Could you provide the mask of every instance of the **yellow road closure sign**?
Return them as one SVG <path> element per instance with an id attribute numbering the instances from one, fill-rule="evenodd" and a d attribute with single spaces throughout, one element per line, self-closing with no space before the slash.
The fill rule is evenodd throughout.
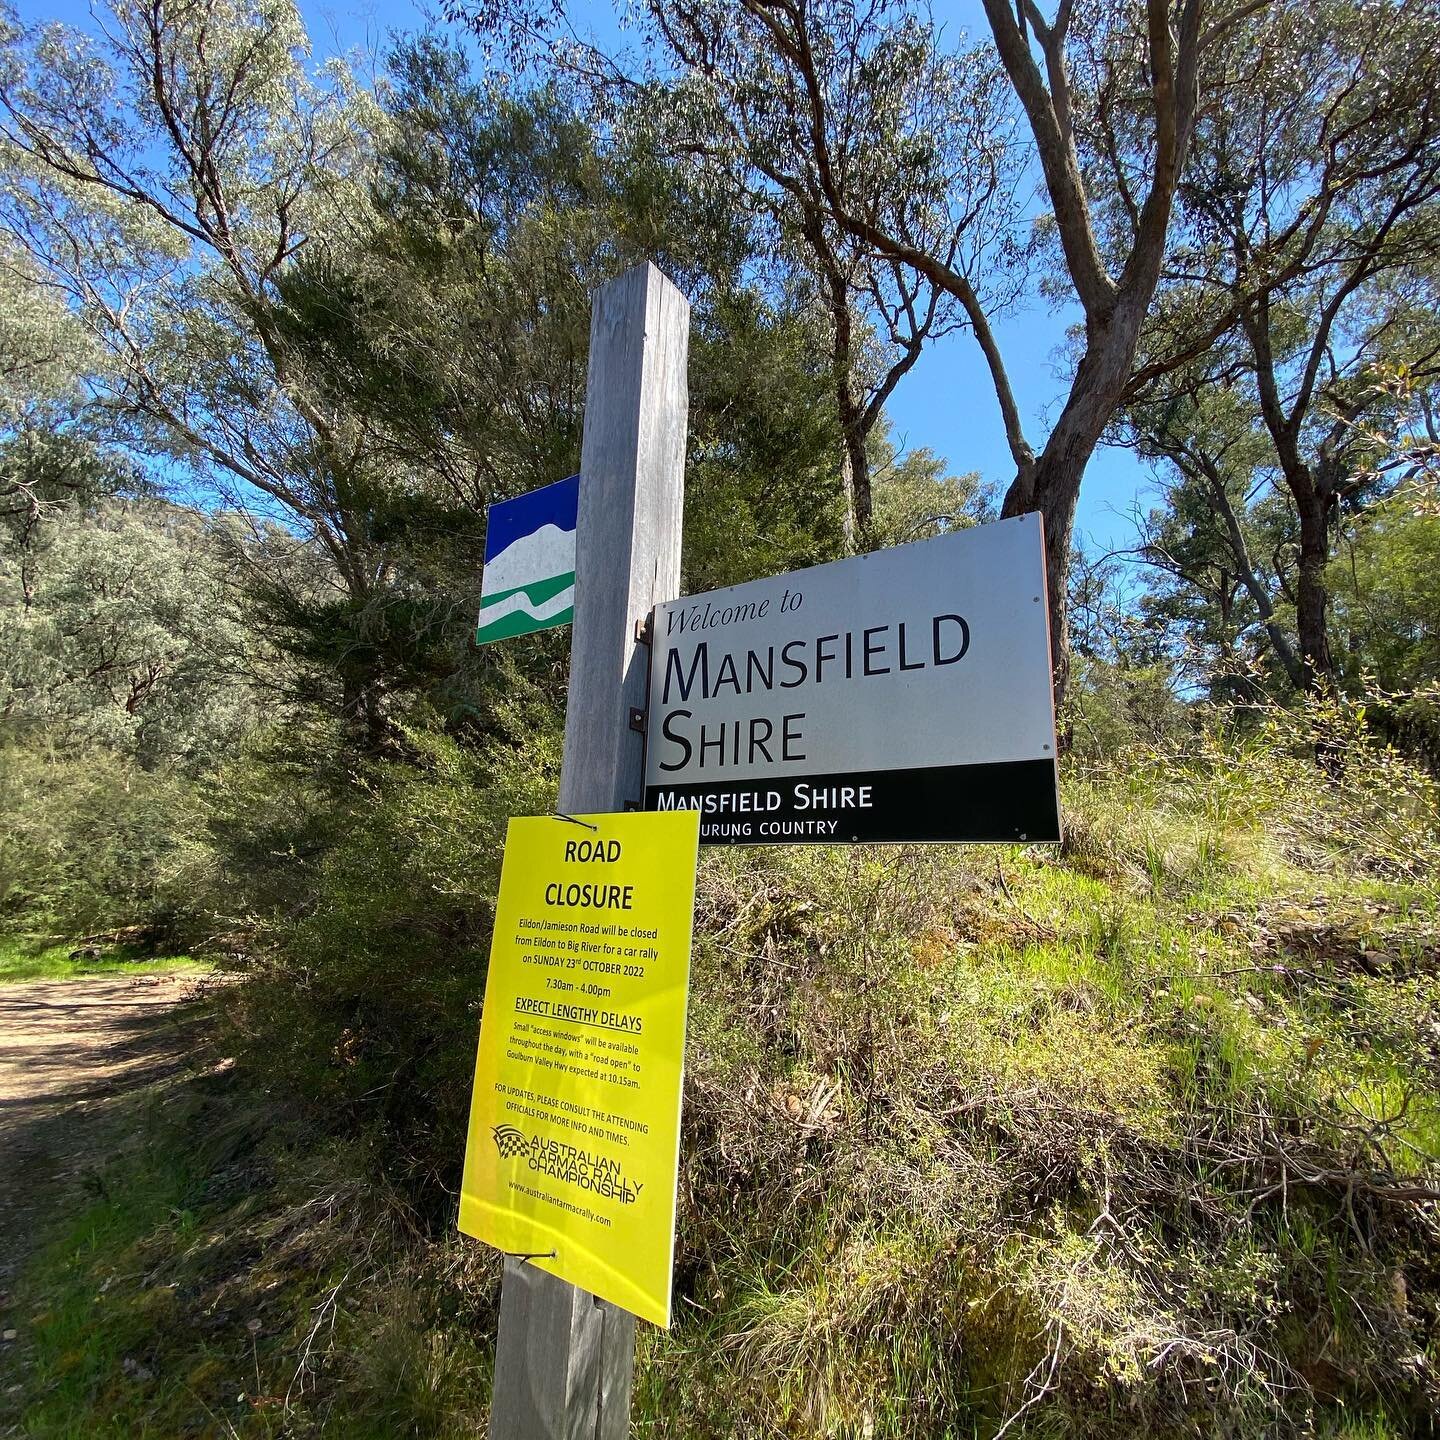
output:
<path id="1" fill-rule="evenodd" d="M 586 826 L 555 818 L 516 818 L 509 823 L 489 966 L 468 1132 L 459 1229 L 507 1252 L 535 1257 L 531 1263 L 661 1326 L 669 1326 L 682 1076 L 699 822 L 698 811 L 583 815 Z"/>

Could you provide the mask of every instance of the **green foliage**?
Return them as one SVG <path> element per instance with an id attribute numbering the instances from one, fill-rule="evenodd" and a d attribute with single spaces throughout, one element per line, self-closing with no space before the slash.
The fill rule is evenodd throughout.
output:
<path id="1" fill-rule="evenodd" d="M 483 1259 L 455 1255 L 444 1284 L 405 1255 L 406 1216 L 396 1196 L 363 1171 L 363 1155 L 351 1147 L 322 1145 L 255 1087 L 239 1090 L 221 1067 L 184 1086 L 164 1081 L 125 1099 L 111 1121 L 131 1138 L 122 1156 L 87 1170 L 92 1200 L 61 1227 L 10 1298 L 19 1335 L 3 1359 L 19 1362 L 0 1398 L 0 1422 L 35 1440 L 225 1434 L 255 1440 L 336 1437 L 389 1440 L 398 1434 L 448 1440 L 476 1433 L 495 1318 L 465 1294 L 495 1276 Z M 438 1344 L 441 1319 L 456 1327 Z"/>
<path id="2" fill-rule="evenodd" d="M 993 1436 L 1015 1414 L 1040 1433 L 1098 1440 L 1133 1434 L 1403 1435 L 1424 1424 L 1436 1294 L 1434 1216 L 1414 1200 L 1440 1185 L 1440 1093 L 1433 1074 L 1436 796 L 1399 758 L 1359 741 L 1355 713 L 1296 710 L 1240 732 L 1218 721 L 1065 774 L 1066 843 L 1060 851 L 950 847 L 707 851 L 701 861 L 687 1064 L 674 1331 L 641 1335 L 635 1423 L 683 1435 Z M 452 1234 L 453 1204 L 503 818 L 548 807 L 558 737 L 541 731 L 480 756 L 447 738 L 412 732 L 405 758 L 333 778 L 311 752 L 238 759 L 212 796 L 211 822 L 241 876 L 262 874 L 222 1042 L 237 1056 L 235 1112 L 267 1117 L 254 1157 L 237 1166 L 213 1114 L 200 1122 L 221 1150 L 195 1158 L 182 1193 L 50 1255 L 25 1292 L 82 1296 L 115 1275 L 97 1327 L 36 1326 L 48 1377 L 66 1354 L 74 1377 L 48 1391 L 47 1435 L 119 1405 L 174 1425 L 198 1394 L 240 1434 L 453 1434 L 482 1408 L 498 1278 L 492 1259 Z M 156 1179 L 107 1179 L 111 1217 Z M 130 1353 L 151 1378 L 101 1382 Z M 162 1315 L 138 1275 L 175 1287 Z M 1347 733 L 1343 772 L 1314 766 Z M 224 1324 L 190 1323 L 221 1307 Z"/>
<path id="3" fill-rule="evenodd" d="M 1157 744 L 1190 731 L 1195 719 L 1175 694 L 1171 667 L 1165 664 L 1121 665 L 1083 656 L 1076 661 L 1060 724 L 1077 759 L 1088 762 L 1109 759 L 1133 747 Z"/>
<path id="4" fill-rule="evenodd" d="M 20 556 L 0 554 L 0 714 L 11 737 L 45 736 L 52 744 L 74 750 L 96 745 L 134 758 L 148 768 L 169 764 L 196 771 L 216 762 L 256 720 L 250 659 L 261 647 L 246 633 L 206 519 L 192 512 L 153 501 L 109 501 L 52 521 L 43 555 L 28 544 Z"/>
<path id="5" fill-rule="evenodd" d="M 345 598 L 341 610 L 370 623 L 390 579 L 387 549 L 369 531 L 365 500 L 373 481 L 365 413 L 332 408 L 275 316 L 281 282 L 301 248 L 322 266 L 343 253 L 365 211 L 376 107 L 338 64 L 313 73 L 302 56 L 308 41 L 289 0 L 216 0 L 199 8 L 151 13 L 120 3 L 92 38 L 55 26 L 4 25 L 5 63 L 0 90 L 9 184 L 0 190 L 0 222 L 48 293 L 81 313 L 102 357 L 90 381 L 111 438 L 130 441 L 200 487 L 210 502 L 245 512 L 257 529 L 268 518 L 308 540 L 325 585 Z M 386 721 L 384 687 L 362 644 L 340 702 L 358 744 L 380 745 Z M 249 563 L 264 570 L 268 549 L 259 545 Z M 284 567 L 264 575 L 272 587 L 288 578 Z"/>
<path id="6" fill-rule="evenodd" d="M 1224 862 L 1223 837 L 1234 827 L 1262 827 L 1282 846 L 1282 854 L 1312 870 L 1361 877 L 1379 876 L 1425 905 L 1440 897 L 1440 790 L 1431 774 L 1374 735 L 1363 707 L 1334 697 L 1319 697 L 1290 708 L 1264 707 L 1242 725 L 1230 710 L 1217 707 L 1190 718 L 1200 722 L 1100 757 L 1081 783 L 1096 783 L 1104 794 L 1123 794 L 1136 813 L 1113 828 L 1107 846 L 1133 847 L 1133 839 L 1178 813 L 1190 816 L 1197 830 L 1197 845 L 1211 845 Z M 1090 839 L 1072 826 L 1067 844 L 1072 850 Z"/>
<path id="7" fill-rule="evenodd" d="M 395 1178 L 408 1177 L 417 1200 L 439 1206 L 460 1162 L 447 1123 L 464 1110 L 487 962 L 490 924 L 506 821 L 511 815 L 547 812 L 552 807 L 559 752 L 558 734 L 542 730 L 514 742 L 495 742 L 478 752 L 434 733 L 408 732 L 406 760 L 366 767 L 335 788 L 312 786 L 308 802 L 294 807 L 295 777 L 284 762 L 239 766 L 219 784 L 214 821 L 233 856 L 262 853 L 280 861 L 270 884 L 255 893 L 267 907 L 247 917 L 255 932 L 247 946 L 246 983 L 238 995 L 246 1032 L 265 1037 L 266 1064 L 330 1124 L 347 1130 L 362 1117 L 379 1127 Z"/>
<path id="8" fill-rule="evenodd" d="M 8 930 L 74 937 L 145 923 L 163 933 L 189 918 L 197 876 L 208 872 L 209 856 L 197 839 L 199 816 L 195 790 L 176 775 L 142 770 L 125 758 L 98 746 L 75 751 L 7 746 L 0 753 L 0 922 Z"/>
<path id="9" fill-rule="evenodd" d="M 837 430 L 819 322 L 812 310 L 784 293 L 765 294 L 740 279 L 763 241 L 741 208 L 657 152 L 658 138 L 643 99 L 601 116 L 577 116 L 574 98 L 547 87 L 512 95 L 474 72 L 457 47 L 426 35 L 399 47 L 390 61 L 398 83 L 389 107 L 394 127 L 381 159 L 376 197 L 386 220 L 360 270 L 343 319 L 353 315 L 355 356 L 342 378 L 361 372 L 372 413 L 384 414 L 391 441 L 476 509 L 578 470 L 591 290 L 635 262 L 652 258 L 693 297 L 685 558 L 687 589 L 699 590 L 832 558 L 841 547 Z M 326 290 L 326 336 L 335 334 L 335 306 Z M 380 288 L 388 298 L 381 312 L 368 299 Z"/>
<path id="10" fill-rule="evenodd" d="M 815 364 L 816 324 L 803 310 L 768 304 L 752 294 L 738 292 L 716 299 L 713 321 L 702 320 L 692 343 L 690 370 L 692 409 L 686 481 L 682 593 L 696 593 L 831 560 L 843 553 L 837 441 L 825 373 Z"/>
<path id="11" fill-rule="evenodd" d="M 1197 397 L 1184 391 L 1149 406 L 1138 407 L 1133 417 L 1139 453 L 1164 464 L 1163 503 L 1140 520 L 1140 557 L 1148 568 L 1146 592 L 1138 604 L 1149 625 L 1162 632 L 1192 677 L 1218 698 L 1236 693 L 1236 677 L 1243 672 L 1250 683 L 1238 688 L 1243 699 L 1269 692 L 1285 697 L 1303 685 L 1296 643 L 1294 594 L 1297 533 L 1294 515 L 1271 485 L 1266 445 L 1250 401 L 1231 390 L 1209 385 Z"/>
<path id="12" fill-rule="evenodd" d="M 947 473 L 946 461 L 924 448 L 898 454 L 892 442 L 888 423 L 881 423 L 872 434 L 870 444 L 875 507 L 871 535 L 872 549 L 909 543 L 998 518 L 994 496 L 981 484 L 978 472 L 956 477 Z"/>
<path id="13" fill-rule="evenodd" d="M 1329 569 L 1337 630 L 1342 637 L 1352 681 L 1359 680 L 1362 668 L 1387 691 L 1410 691 L 1440 683 L 1440 512 L 1419 493 L 1409 487 L 1366 512 L 1356 523 Z"/>
<path id="14" fill-rule="evenodd" d="M 0 410 L 7 426 L 23 420 L 34 411 L 75 399 L 79 380 L 98 357 L 79 317 L 69 310 L 61 296 L 41 285 L 43 270 L 26 252 L 24 246 L 7 235 L 0 236 Z"/>

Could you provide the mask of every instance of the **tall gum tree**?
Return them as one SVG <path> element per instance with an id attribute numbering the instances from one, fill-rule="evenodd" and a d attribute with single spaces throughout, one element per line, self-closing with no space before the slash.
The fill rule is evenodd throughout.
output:
<path id="1" fill-rule="evenodd" d="M 867 188 L 905 197 L 902 223 L 952 266 L 973 273 L 978 255 L 990 257 L 983 290 L 995 310 L 1013 302 L 1019 289 L 1017 268 L 997 263 L 1017 218 L 1022 171 L 1005 110 L 1003 76 L 990 58 L 976 51 L 945 56 L 936 45 L 933 25 L 898 15 L 887 25 L 884 5 L 867 14 L 844 4 L 809 5 L 806 17 L 768 6 L 736 7 L 710 0 L 674 0 L 648 7 L 658 49 L 683 67 L 679 83 L 651 82 L 651 106 L 667 116 L 662 130 L 672 154 L 702 161 L 767 218 L 793 273 L 807 275 L 828 330 L 832 390 L 839 428 L 847 546 L 854 551 L 875 543 L 870 446 L 888 401 L 928 344 L 971 323 L 956 297 L 923 271 L 879 251 L 839 217 L 831 197 Z M 950 143 L 943 158 L 912 133 L 943 123 Z M 815 155 L 809 122 L 819 112 L 826 127 L 826 153 Z M 593 67 L 610 84 L 616 70 Z"/>
<path id="2" fill-rule="evenodd" d="M 1130 408 L 1153 448 L 1184 468 L 1194 462 L 1194 440 L 1150 421 L 1174 413 L 1177 401 L 1223 384 L 1243 391 L 1268 443 L 1268 462 L 1296 518 L 1293 589 L 1298 656 L 1287 668 L 1301 688 L 1328 687 L 1337 675 L 1329 637 L 1326 571 L 1342 506 L 1359 504 L 1371 482 L 1369 427 L 1395 408 L 1395 394 L 1376 381 L 1376 365 L 1401 366 L 1422 391 L 1440 371 L 1440 332 L 1416 319 L 1427 306 L 1413 292 L 1440 257 L 1440 15 L 1430 0 L 1277 0 L 1208 57 L 1205 89 L 1215 97 L 1196 126 L 1189 166 L 1178 196 L 1175 236 L 1130 389 Z"/>
<path id="3" fill-rule="evenodd" d="M 882 0 L 860 9 L 841 0 L 743 0 L 737 5 L 700 5 L 691 0 L 651 0 L 649 8 L 662 39 L 683 19 L 706 43 L 672 51 L 688 72 L 723 95 L 749 95 L 767 85 L 777 109 L 769 132 L 784 141 L 768 158 L 772 185 L 813 198 L 833 226 L 868 253 L 920 276 L 962 314 L 985 358 L 1016 472 L 1003 503 L 1005 516 L 1037 511 L 1045 518 L 1056 691 L 1062 699 L 1069 671 L 1065 595 L 1076 504 L 1086 466 L 1131 383 L 1142 324 L 1162 270 L 1174 199 L 1200 106 L 1203 59 L 1265 5 L 1265 0 L 1061 0 L 1049 13 L 1033 0 L 983 0 L 993 43 L 948 56 L 969 77 L 1000 76 L 1007 99 L 982 142 L 1013 151 L 1012 118 L 1028 129 L 1047 215 L 1041 230 L 1053 244 L 1062 294 L 1078 304 L 1082 317 L 1069 387 L 1048 434 L 1038 447 L 1028 438 L 993 322 L 1014 296 L 1015 239 L 1010 229 L 988 225 L 994 193 L 974 192 L 967 150 L 977 142 L 968 86 L 925 87 L 862 113 L 836 103 L 836 88 L 816 58 L 841 52 L 845 87 L 864 87 L 874 70 L 869 57 L 909 43 L 931 57 L 911 72 L 945 74 L 938 32 L 906 5 Z M 745 47 L 725 38 L 740 30 L 751 38 Z M 996 161 L 1001 172 L 1012 173 L 1013 156 Z"/>
<path id="4" fill-rule="evenodd" d="M 367 210 L 370 141 L 378 112 L 340 69 L 312 72 L 304 30 L 290 0 L 117 0 L 92 37 L 53 23 L 26 30 L 7 19 L 0 28 L 1 227 L 85 327 L 104 361 L 94 399 L 115 424 L 166 450 L 239 513 L 268 516 L 317 546 L 329 562 L 324 584 L 344 618 L 335 644 L 341 710 L 355 743 L 376 750 L 386 738 L 386 684 L 369 631 L 381 629 L 393 558 L 371 527 L 366 417 L 325 403 L 278 321 L 279 285 L 299 254 L 344 246 Z"/>
<path id="5" fill-rule="evenodd" d="M 23 616 L 34 605 L 41 555 L 51 539 L 52 523 L 67 511 L 120 487 L 130 469 L 88 422 L 83 379 L 93 372 L 97 357 L 81 324 L 42 279 L 42 273 L 27 254 L 0 235 L 0 567 L 13 567 L 15 594 Z"/>
<path id="6" fill-rule="evenodd" d="M 837 428 L 845 545 L 852 553 L 878 543 L 871 455 L 889 399 L 931 342 L 972 324 L 970 312 L 930 272 L 878 249 L 836 211 L 834 194 L 882 193 L 897 203 L 907 243 L 934 251 L 950 272 L 968 276 L 977 304 L 996 314 L 1017 300 L 1024 276 L 1015 237 L 1025 182 L 1022 150 L 1013 143 L 1007 84 L 994 56 L 977 50 L 943 54 L 933 24 L 889 0 L 859 8 L 842 0 L 809 0 L 801 6 L 737 5 L 727 0 L 653 0 L 641 7 L 646 43 L 642 57 L 610 54 L 575 39 L 558 0 L 447 0 L 446 11 L 517 66 L 542 55 L 554 70 L 571 78 L 601 113 L 619 103 L 648 118 L 660 153 L 702 174 L 740 213 L 754 213 L 771 231 L 768 259 L 749 272 L 785 305 L 800 297 L 810 304 L 824 327 Z M 815 124 L 827 134 L 823 158 L 812 141 Z"/>
<path id="7" fill-rule="evenodd" d="M 1288 515 L 1274 500 L 1268 446 L 1249 397 L 1237 388 L 1216 384 L 1195 395 L 1179 394 L 1165 403 L 1129 413 L 1121 432 L 1139 454 L 1157 465 L 1162 505 L 1135 516 L 1140 539 L 1134 555 L 1164 578 L 1142 604 L 1151 616 L 1177 624 L 1182 633 L 1181 655 L 1194 655 L 1201 671 L 1194 678 L 1218 692 L 1257 693 L 1256 679 L 1268 671 L 1267 648 L 1280 669 L 1281 684 L 1302 689 L 1305 671 L 1294 637 L 1292 538 Z"/>

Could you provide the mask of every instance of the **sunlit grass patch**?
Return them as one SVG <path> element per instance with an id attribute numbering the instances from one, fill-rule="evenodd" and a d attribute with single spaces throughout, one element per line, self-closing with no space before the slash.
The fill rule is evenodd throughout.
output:
<path id="1" fill-rule="evenodd" d="M 151 1267 L 147 1260 L 159 1235 L 181 1244 L 195 1222 L 190 1206 L 205 1169 L 201 1158 L 153 1139 L 157 1119 L 153 1100 L 137 1105 L 133 1124 L 151 1137 L 125 1160 L 91 1173 L 88 1188 L 92 1200 L 38 1255 L 21 1277 L 14 1311 L 24 1378 L 20 1434 L 39 1437 L 81 1436 L 91 1424 L 101 1434 L 149 1436 L 163 1433 L 157 1411 L 156 1358 L 168 1350 L 167 1332 L 174 1322 L 175 1297 L 171 1286 L 143 1282 Z"/>
<path id="2" fill-rule="evenodd" d="M 1190 771 L 1163 757 L 1149 770 L 1071 784 L 1071 837 L 1064 848 L 729 854 L 705 863 L 691 1072 L 704 1077 L 691 1099 L 687 1213 L 682 1274 L 701 1275 L 679 1334 L 646 1347 L 641 1389 L 653 1427 L 681 1405 L 684 1433 L 768 1434 L 761 1413 L 796 1435 L 987 1435 L 1018 1414 L 1012 1433 L 1063 1436 L 1193 1433 L 1196 1423 L 1229 1433 L 1336 1434 L 1341 1419 L 1411 1412 L 1416 1401 L 1392 1274 L 1413 1217 L 1375 1197 L 1347 1200 L 1343 1177 L 1357 1162 L 1355 1127 L 1393 1122 L 1402 1075 L 1412 1094 L 1403 1119 L 1375 1139 L 1397 1173 L 1425 1172 L 1437 1092 L 1426 1056 L 1435 949 L 1428 906 L 1401 885 L 1346 878 L 1342 856 L 1326 850 L 1321 869 L 1300 868 L 1285 819 L 1289 776 L 1250 776 L 1211 753 Z M 887 1272 L 878 1262 L 849 1270 L 883 1218 L 889 1251 L 915 1257 L 905 1320 L 867 1308 Z M 717 1418 L 735 1395 L 729 1429 Z M 866 1323 L 890 1348 L 866 1342 Z"/>
<path id="3" fill-rule="evenodd" d="M 25 937 L 0 936 L 0 983 L 36 980 L 66 980 L 94 976 L 147 976 L 183 973 L 201 973 L 214 969 L 211 962 L 186 955 L 142 955 L 128 947 L 102 947 L 69 943 L 56 944 Z"/>

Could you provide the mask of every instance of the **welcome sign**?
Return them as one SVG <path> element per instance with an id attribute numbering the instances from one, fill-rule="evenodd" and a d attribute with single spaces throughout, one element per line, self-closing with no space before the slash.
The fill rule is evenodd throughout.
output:
<path id="1" fill-rule="evenodd" d="M 702 843 L 836 843 L 856 841 L 1059 841 L 1060 833 L 1043 538 L 1039 516 L 1030 515 L 657 606 L 652 643 L 644 808 L 699 811 Z"/>
<path id="2" fill-rule="evenodd" d="M 480 644 L 571 623 L 574 611 L 575 543 L 578 503 L 579 476 L 574 476 L 488 508 L 481 605 L 475 643 Z"/>

